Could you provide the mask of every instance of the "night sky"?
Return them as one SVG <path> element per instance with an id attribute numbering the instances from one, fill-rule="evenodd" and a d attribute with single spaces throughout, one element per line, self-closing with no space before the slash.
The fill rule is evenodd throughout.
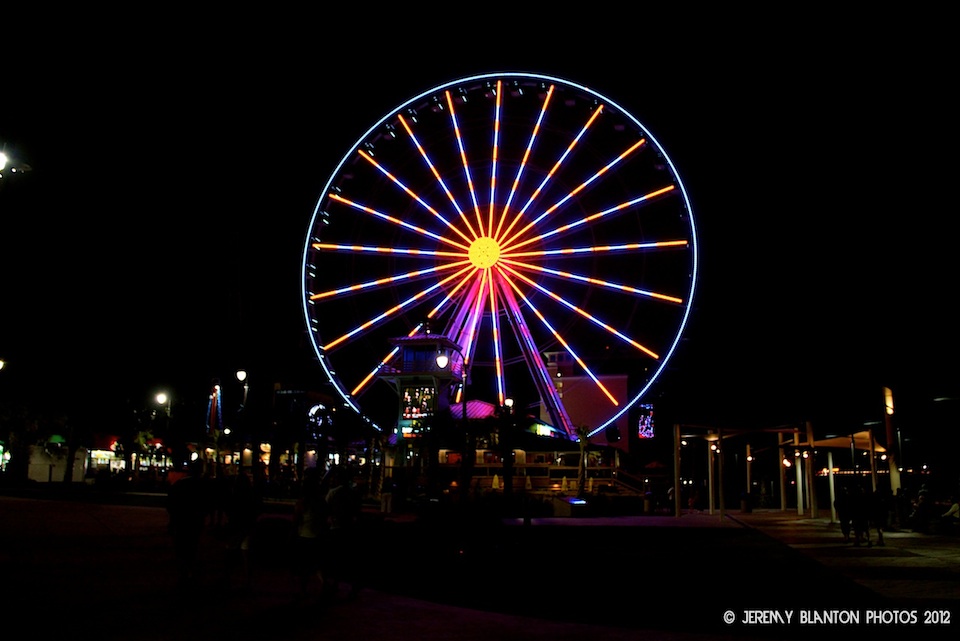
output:
<path id="1" fill-rule="evenodd" d="M 689 192 L 698 231 L 701 274 L 688 331 L 655 393 L 669 421 L 761 427 L 811 419 L 819 430 L 847 433 L 882 417 L 882 386 L 893 387 L 906 433 L 919 440 L 933 437 L 935 423 L 956 427 L 960 408 L 943 409 L 958 399 L 955 228 L 955 51 L 918 17 L 819 20 L 817 16 L 746 23 L 728 14 L 709 31 L 604 16 L 579 36 L 580 18 L 561 25 L 515 20 L 468 33 L 390 17 L 366 22 L 326 19 L 312 27 L 234 17 L 125 35 L 91 27 L 26 39 L 3 73 L 0 142 L 33 171 L 4 179 L 0 194 L 0 357 L 9 363 L 0 376 L 0 396 L 29 395 L 71 407 L 94 407 L 149 396 L 166 386 L 180 395 L 206 395 L 211 379 L 247 367 L 253 386 L 282 381 L 320 384 L 324 373 L 313 361 L 301 318 L 300 258 L 310 216 L 336 163 L 375 121 L 414 95 L 459 77 L 495 71 L 526 71 L 565 78 L 607 96 L 635 115 L 667 151 Z"/>

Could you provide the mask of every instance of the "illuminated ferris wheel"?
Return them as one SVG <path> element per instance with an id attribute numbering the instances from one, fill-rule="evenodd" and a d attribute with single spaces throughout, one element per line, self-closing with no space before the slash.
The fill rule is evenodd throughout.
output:
<path id="1" fill-rule="evenodd" d="M 342 158 L 324 188 L 310 223 L 303 255 L 303 311 L 313 349 L 329 380 L 346 404 L 365 417 L 396 406 L 396 393 L 378 380 L 378 374 L 396 355 L 395 338 L 416 335 L 428 327 L 453 341 L 470 376 L 469 397 L 501 406 L 507 395 L 537 407 L 555 428 L 571 436 L 585 423 L 593 434 L 612 424 L 626 424 L 629 410 L 644 398 L 674 352 L 688 319 L 697 278 L 697 242 L 693 214 L 681 179 L 662 147 L 638 120 L 614 102 L 588 88 L 554 77 L 523 73 L 497 73 L 464 78 L 436 87 L 407 101 L 375 123 Z"/>

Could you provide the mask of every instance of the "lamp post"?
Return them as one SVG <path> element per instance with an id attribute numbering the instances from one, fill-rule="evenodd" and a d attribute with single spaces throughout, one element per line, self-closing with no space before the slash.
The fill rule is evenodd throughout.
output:
<path id="1" fill-rule="evenodd" d="M 236 373 L 236 377 L 243 385 L 243 394 L 242 401 L 239 408 L 238 415 L 238 421 L 240 429 L 239 436 L 241 440 L 241 447 L 239 467 L 242 471 L 244 465 L 242 448 L 249 437 L 247 433 L 246 414 L 246 406 L 249 387 L 249 381 L 247 371 L 243 369 L 239 369 Z M 234 452 L 235 457 L 238 452 Z"/>
<path id="2" fill-rule="evenodd" d="M 0 444 L 0 472 L 5 471 L 6 465 L 10 458 L 10 452 L 6 449 L 4 444 Z M 3 369 L 6 363 L 3 359 L 0 359 L 0 370 L 4 370 Z"/>
<path id="3" fill-rule="evenodd" d="M 513 453 L 512 430 L 512 417 L 514 402 L 513 397 L 507 397 L 504 400 L 499 439 L 501 450 L 504 483 L 503 492 L 507 510 L 511 507 L 509 504 L 513 494 Z"/>
<path id="4" fill-rule="evenodd" d="M 472 470 L 476 455 L 475 442 L 471 431 L 468 426 L 467 403 L 467 376 L 466 359 L 461 349 L 453 343 L 448 347 L 461 356 L 461 411 L 462 425 L 465 437 L 464 451 L 461 456 L 460 475 L 459 482 L 461 501 L 468 499 L 468 491 L 472 476 Z M 437 366 L 441 369 L 446 369 L 450 360 L 448 352 L 440 350 L 437 355 L 436 360 Z"/>
<path id="5" fill-rule="evenodd" d="M 465 358 L 462 351 L 458 347 L 452 346 L 450 347 L 461 356 L 461 387 L 462 393 L 461 398 L 462 420 L 463 426 L 466 431 L 467 424 L 467 404 L 466 397 L 467 371 L 465 363 Z M 436 363 L 440 369 L 445 369 L 449 363 L 449 356 L 446 352 L 440 351 L 436 358 Z"/>
<path id="6" fill-rule="evenodd" d="M 160 392 L 155 395 L 155 400 L 157 404 L 163 407 L 165 415 L 164 433 L 164 441 L 169 441 L 171 437 L 170 430 L 172 407 L 172 395 L 165 392 Z"/>
<path id="7" fill-rule="evenodd" d="M 26 163 L 17 161 L 15 157 L 13 157 L 6 152 L 6 144 L 5 142 L 0 150 L 0 191 L 9 180 L 8 175 L 25 173 L 31 170 L 31 166 Z"/>
<path id="8" fill-rule="evenodd" d="M 171 409 L 172 397 L 168 394 L 164 392 L 161 392 L 156 395 L 156 402 L 160 405 L 164 407 L 167 418 L 169 419 L 171 413 Z"/>
<path id="9" fill-rule="evenodd" d="M 245 407 L 247 400 L 248 388 L 249 390 L 248 376 L 246 370 L 241 369 L 236 372 L 236 377 L 243 385 L 243 399 L 241 405 L 241 410 Z"/>

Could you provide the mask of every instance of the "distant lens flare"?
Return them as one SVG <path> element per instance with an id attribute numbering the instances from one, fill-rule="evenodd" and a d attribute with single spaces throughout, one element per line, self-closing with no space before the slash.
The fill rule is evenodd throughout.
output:
<path id="1" fill-rule="evenodd" d="M 536 74 L 491 74 L 457 80 L 417 96 L 376 123 L 341 161 L 318 202 L 304 250 L 304 314 L 313 348 L 331 383 L 350 407 L 362 413 L 359 402 L 399 354 L 391 340 L 433 330 L 456 343 L 471 377 L 471 397 L 503 405 L 512 389 L 534 389 L 540 416 L 575 441 L 584 409 L 568 407 L 571 395 L 585 392 L 558 384 L 550 354 L 565 353 L 576 373 L 562 382 L 582 380 L 593 389 L 589 430 L 592 435 L 619 420 L 647 393 L 676 347 L 688 319 L 697 278 L 697 244 L 693 217 L 681 180 L 658 142 L 636 119 L 612 101 L 578 84 Z M 611 385 L 639 371 L 650 372 L 640 379 Z"/>

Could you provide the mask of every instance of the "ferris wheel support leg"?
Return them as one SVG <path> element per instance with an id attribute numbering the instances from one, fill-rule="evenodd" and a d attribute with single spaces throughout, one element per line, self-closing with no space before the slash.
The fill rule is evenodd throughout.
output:
<path id="1" fill-rule="evenodd" d="M 521 350 L 542 401 L 551 419 L 553 426 L 564 431 L 570 440 L 577 440 L 576 429 L 564 407 L 558 391 L 553 381 L 550 377 L 539 350 L 532 340 L 529 329 L 519 311 L 519 307 L 508 288 L 503 288 L 502 293 L 510 298 L 509 304 L 505 306 L 507 311 L 508 320 L 513 327 L 514 332 L 521 344 Z"/>

